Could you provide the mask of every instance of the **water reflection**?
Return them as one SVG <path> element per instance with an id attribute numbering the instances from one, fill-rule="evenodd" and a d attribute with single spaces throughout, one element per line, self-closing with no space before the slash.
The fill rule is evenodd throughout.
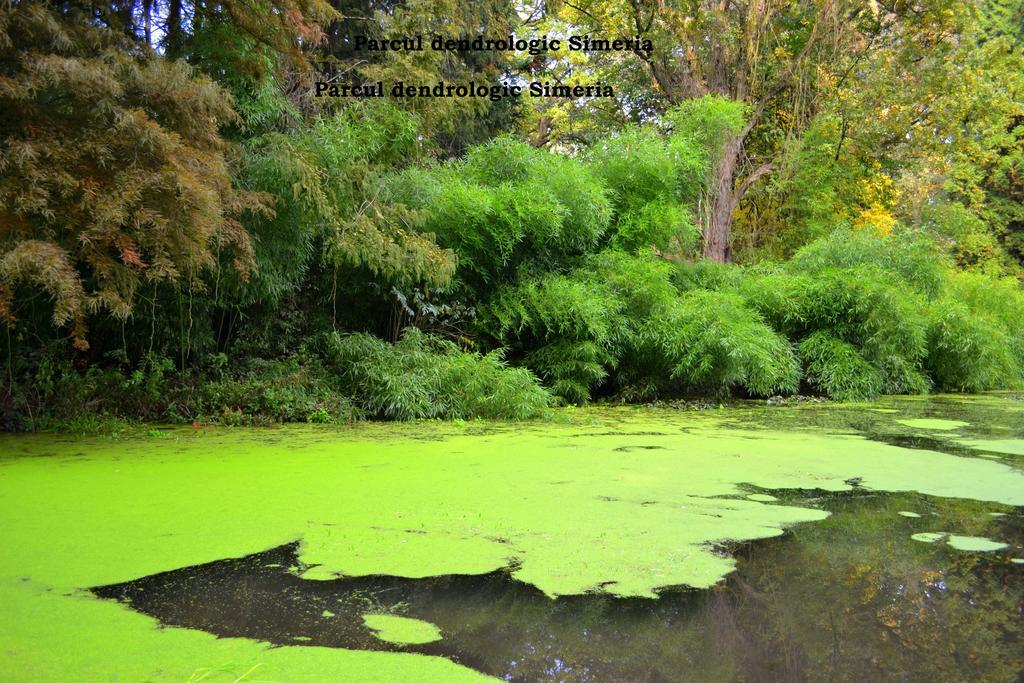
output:
<path id="1" fill-rule="evenodd" d="M 268 641 L 275 644 L 409 651 L 442 656 L 507 680 L 622 681 L 986 680 L 1017 681 L 1024 666 L 1024 567 L 1009 560 L 1023 555 L 1024 517 L 1021 510 L 968 501 L 931 498 L 914 494 L 873 494 L 861 491 L 838 495 L 773 491 L 785 504 L 827 508 L 834 514 L 826 521 L 797 526 L 782 537 L 726 549 L 737 555 L 738 570 L 711 591 L 665 590 L 657 600 L 620 598 L 596 594 L 549 599 L 531 586 L 512 580 L 507 573 L 410 579 L 378 576 L 317 581 L 298 578 L 295 544 L 250 556 L 182 569 L 94 590 L 101 597 L 119 599 L 167 624 Z M 402 647 L 379 640 L 362 624 L 363 613 L 386 612 L 426 620 L 441 628 L 443 640 L 425 645 Z M 945 545 L 916 543 L 909 536 L 926 530 L 985 536 L 1009 543 L 1007 550 L 993 553 L 960 552 Z M 916 511 L 921 518 L 902 517 L 898 511 Z"/>

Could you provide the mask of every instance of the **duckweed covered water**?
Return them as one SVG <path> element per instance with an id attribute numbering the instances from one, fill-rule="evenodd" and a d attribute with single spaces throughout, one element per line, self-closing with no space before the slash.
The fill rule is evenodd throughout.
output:
<path id="1" fill-rule="evenodd" d="M 944 541 L 951 547 L 959 550 L 979 552 L 990 552 L 1006 548 L 1009 544 L 995 541 L 985 538 L 937 532 L 920 532 L 910 536 L 914 540 L 929 543 Z"/>
<path id="2" fill-rule="evenodd" d="M 951 549 L 906 542 L 906 535 L 919 525 L 893 517 L 893 506 L 916 495 L 854 492 L 799 499 L 832 512 L 822 524 L 797 526 L 784 536 L 733 547 L 738 569 L 713 590 L 665 589 L 657 600 L 616 597 L 600 592 L 551 599 L 532 586 L 514 580 L 506 569 L 482 575 L 451 575 L 414 579 L 386 576 L 351 577 L 329 581 L 305 581 L 288 569 L 298 563 L 295 543 L 235 560 L 225 560 L 95 589 L 100 596 L 121 601 L 172 626 L 199 629 L 227 637 L 247 637 L 289 647 L 300 642 L 312 646 L 417 653 L 444 657 L 506 680 L 628 681 L 783 680 L 858 679 L 1012 680 L 1021 666 L 1020 635 L 1021 569 L 1005 559 L 961 554 Z M 373 630 L 389 611 L 402 614 L 427 636 L 381 637 Z M 935 499 L 930 516 L 945 523 L 983 510 L 985 505 Z M 1002 536 L 1024 542 L 1024 530 L 1019 521 L 1000 527 Z"/>
<path id="3" fill-rule="evenodd" d="M 969 423 L 957 420 L 948 420 L 929 418 L 918 418 L 920 419 L 899 420 L 899 423 L 914 428 L 930 430 L 952 430 L 964 427 L 969 426 Z"/>
<path id="4" fill-rule="evenodd" d="M 0 439 L 0 520 L 8 546 L 0 561 L 0 671 L 4 680 L 323 680 L 467 680 L 487 675 L 526 680 L 677 680 L 681 670 L 694 680 L 859 678 L 867 671 L 882 677 L 1013 680 L 1021 667 L 1022 577 L 1024 476 L 1017 457 L 983 445 L 1024 437 L 1024 404 L 1009 396 L 895 398 L 868 406 L 739 407 L 720 410 L 620 409 L 564 411 L 552 424 L 365 425 L 350 429 L 169 430 L 164 438 L 82 439 L 25 436 Z M 1007 545 L 986 553 L 912 540 L 913 534 L 935 532 Z M 961 419 L 967 427 L 926 432 L 900 421 Z M 412 639 L 382 637 L 390 622 L 420 634 Z"/>
<path id="5" fill-rule="evenodd" d="M 377 638 L 387 642 L 403 645 L 413 645 L 433 642 L 441 639 L 441 632 L 432 624 L 421 620 L 387 614 L 364 614 L 362 618 L 365 625 L 372 630 Z M 321 616 L 336 616 L 325 609 Z M 304 636 L 294 636 L 299 639 Z"/>

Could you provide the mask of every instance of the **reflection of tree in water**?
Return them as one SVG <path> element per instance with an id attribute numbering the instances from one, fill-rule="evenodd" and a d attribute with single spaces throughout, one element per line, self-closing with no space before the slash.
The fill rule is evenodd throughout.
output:
<path id="1" fill-rule="evenodd" d="M 998 554 L 964 553 L 942 545 L 913 542 L 909 535 L 927 528 L 971 535 L 993 534 L 1019 548 L 1024 532 L 1020 515 L 994 519 L 985 504 L 901 495 L 861 493 L 818 500 L 835 513 L 825 521 L 796 527 L 783 537 L 746 544 L 737 551 L 737 571 L 712 591 L 669 590 L 659 599 L 623 599 L 597 594 L 549 599 L 534 587 L 511 580 L 507 573 L 425 578 L 365 577 L 328 581 L 302 580 L 286 569 L 295 562 L 295 546 L 144 578 L 136 582 L 97 590 L 103 597 L 129 598 L 134 607 L 167 623 L 275 643 L 418 652 L 446 657 L 508 680 L 610 681 L 653 681 L 956 680 L 1015 681 L 1024 664 L 1021 645 L 1022 569 Z M 361 624 L 363 613 L 386 612 L 427 620 L 441 628 L 442 641 L 407 647 L 382 642 Z M 916 520 L 899 516 L 896 511 L 917 509 L 925 516 Z"/>
<path id="2" fill-rule="evenodd" d="M 741 663 L 741 677 L 747 680 L 857 680 L 906 679 L 1016 681 L 1024 665 L 1021 614 L 1024 603 L 1020 568 L 995 555 L 959 552 L 950 548 L 907 541 L 922 522 L 904 523 L 894 516 L 901 499 L 908 508 L 923 501 L 917 496 L 887 497 L 883 507 L 863 497 L 838 498 L 831 504 L 836 514 L 824 523 L 799 527 L 787 538 L 757 544 L 741 556 L 738 574 L 730 580 L 723 604 L 734 610 L 730 617 L 744 639 L 736 653 Z M 1019 518 L 993 523 L 980 502 L 942 501 L 927 523 L 963 527 L 976 534 L 986 526 L 1002 530 L 1004 540 L 1021 541 Z"/>

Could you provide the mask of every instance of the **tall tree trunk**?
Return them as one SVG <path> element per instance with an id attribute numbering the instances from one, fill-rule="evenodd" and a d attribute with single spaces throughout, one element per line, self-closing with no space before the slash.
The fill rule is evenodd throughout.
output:
<path id="1" fill-rule="evenodd" d="M 715 30 L 691 32 L 687 27 L 689 19 L 678 26 L 679 47 L 661 55 L 640 50 L 634 51 L 668 101 L 675 105 L 686 99 L 713 93 L 752 105 L 744 131 L 725 142 L 713 167 L 701 218 L 704 256 L 717 262 L 727 262 L 730 258 L 731 221 L 733 212 L 753 183 L 774 169 L 770 159 L 739 180 L 745 140 L 771 102 L 794 84 L 795 78 L 823 41 L 831 41 L 823 47 L 834 57 L 839 54 L 839 27 L 844 26 L 837 0 L 822 0 L 807 4 L 814 7 L 814 22 L 800 51 L 780 67 L 778 74 L 772 81 L 756 84 L 753 66 L 763 49 L 762 40 L 776 32 L 775 25 L 787 4 L 760 0 L 738 3 L 725 0 L 702 0 L 690 4 Z M 666 11 L 664 2 L 649 3 L 642 0 L 631 0 L 633 24 L 637 35 L 648 35 L 658 16 L 670 24 L 680 18 L 680 13 Z M 736 46 L 723 37 L 734 31 L 740 39 Z M 855 8 L 846 21 L 853 21 L 862 10 Z"/>
<path id="2" fill-rule="evenodd" d="M 703 255 L 707 258 L 720 263 L 726 263 L 730 258 L 731 224 L 732 214 L 739 198 L 734 187 L 735 172 L 743 146 L 743 136 L 736 136 L 726 141 L 712 171 L 711 182 L 707 208 L 702 229 L 704 246 Z"/>
<path id="3" fill-rule="evenodd" d="M 151 47 L 154 47 L 152 41 L 152 18 L 153 0 L 144 0 L 143 3 L 144 31 L 144 36 L 146 44 Z"/>
<path id="4" fill-rule="evenodd" d="M 165 45 L 165 53 L 168 58 L 175 59 L 181 56 L 184 44 L 182 11 L 183 12 L 182 0 L 170 0 L 168 7 L 168 13 L 166 26 Z"/>

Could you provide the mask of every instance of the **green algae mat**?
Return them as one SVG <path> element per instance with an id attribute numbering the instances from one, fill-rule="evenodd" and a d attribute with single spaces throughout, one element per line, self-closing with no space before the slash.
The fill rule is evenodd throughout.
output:
<path id="1" fill-rule="evenodd" d="M 174 429 L 115 439 L 32 436 L 0 437 L 0 523 L 6 543 L 0 562 L 0 681 L 242 681 L 369 680 L 671 680 L 684 667 L 694 680 L 739 680 L 794 665 L 793 676 L 855 678 L 871 666 L 878 676 L 952 675 L 963 658 L 910 655 L 942 648 L 953 624 L 971 650 L 970 666 L 996 680 L 1013 680 L 1022 665 L 1015 605 L 1021 601 L 1024 470 L 1011 444 L 1024 437 L 1024 403 L 1009 395 L 891 399 L 870 405 L 739 406 L 709 411 L 618 408 L 561 411 L 551 423 L 369 424 L 346 428 Z M 807 651 L 780 664 L 772 652 Z M 942 614 L 939 623 L 911 615 Z"/>

